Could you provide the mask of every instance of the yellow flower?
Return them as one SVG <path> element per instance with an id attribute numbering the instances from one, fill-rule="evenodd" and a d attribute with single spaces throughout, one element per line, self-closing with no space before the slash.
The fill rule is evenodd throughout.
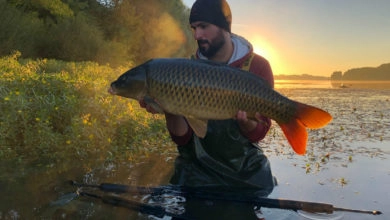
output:
<path id="1" fill-rule="evenodd" d="M 66 144 L 70 145 L 71 143 L 71 141 L 70 140 L 66 140 Z"/>

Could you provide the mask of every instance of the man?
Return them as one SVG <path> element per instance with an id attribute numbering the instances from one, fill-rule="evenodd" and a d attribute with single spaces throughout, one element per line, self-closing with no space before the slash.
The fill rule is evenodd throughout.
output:
<path id="1" fill-rule="evenodd" d="M 203 139 L 196 136 L 184 117 L 166 113 L 166 124 L 173 141 L 178 145 L 179 155 L 175 163 L 175 173 L 171 180 L 171 184 L 197 187 L 202 186 L 220 186 L 226 188 L 237 188 L 255 191 L 258 195 L 265 196 L 271 193 L 276 184 L 271 172 L 269 161 L 258 146 L 254 144 L 264 138 L 270 127 L 271 123 L 270 119 L 257 114 L 257 120 L 248 119 L 245 111 L 238 111 L 235 119 L 213 121 L 209 121 L 206 135 Z M 245 69 L 263 78 L 273 87 L 274 84 L 272 70 L 267 60 L 253 52 L 253 46 L 243 38 L 231 33 L 231 27 L 232 17 L 229 5 L 225 0 L 197 0 L 192 7 L 189 20 L 198 48 L 194 58 L 199 59 L 204 59 L 227 64 L 233 67 Z M 139 103 L 150 112 L 155 113 L 153 108 L 142 101 Z"/>

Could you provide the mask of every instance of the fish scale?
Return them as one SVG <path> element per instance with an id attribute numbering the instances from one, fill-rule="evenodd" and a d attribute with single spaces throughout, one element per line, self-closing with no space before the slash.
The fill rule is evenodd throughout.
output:
<path id="1" fill-rule="evenodd" d="M 316 129 L 325 126 L 332 118 L 330 114 L 318 108 L 294 101 L 278 93 L 269 86 L 267 81 L 252 73 L 222 64 L 217 64 L 209 61 L 182 59 L 153 59 L 126 72 L 111 84 L 110 93 L 134 99 L 142 99 L 149 96 L 155 103 L 149 104 L 158 105 L 165 112 L 186 117 L 195 134 L 203 138 L 207 131 L 207 121 L 234 118 L 239 110 L 247 112 L 248 118 L 254 119 L 257 112 L 276 121 L 280 126 L 295 151 L 299 154 L 304 154 L 306 150 L 307 134 L 306 128 Z"/>
<path id="2" fill-rule="evenodd" d="M 194 115 L 199 118 L 225 119 L 234 116 L 239 108 L 243 108 L 247 110 L 250 116 L 254 117 L 254 115 L 261 107 L 257 107 L 263 100 L 270 99 L 260 94 L 266 94 L 261 91 L 255 92 L 258 87 L 259 82 L 266 87 L 266 83 L 260 77 L 250 77 L 246 80 L 242 80 L 242 71 L 238 69 L 232 68 L 222 65 L 211 65 L 207 63 L 200 63 L 203 68 L 199 69 L 199 63 L 188 60 L 180 60 L 176 66 L 170 66 L 160 60 L 156 62 L 151 61 L 148 68 L 148 83 L 149 95 L 158 99 L 160 103 L 162 102 L 168 111 L 186 114 Z M 262 113 L 268 116 L 274 112 L 265 106 L 268 111 Z M 173 106 L 182 107 L 173 109 Z M 256 83 L 252 83 L 254 79 Z M 262 97 L 259 101 L 258 97 Z"/>

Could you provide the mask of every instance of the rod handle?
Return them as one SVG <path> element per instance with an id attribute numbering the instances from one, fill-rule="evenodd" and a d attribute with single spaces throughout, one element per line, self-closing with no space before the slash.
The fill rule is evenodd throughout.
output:
<path id="1" fill-rule="evenodd" d="M 297 201 L 289 200 L 279 199 L 279 203 L 281 208 L 287 208 L 295 210 L 300 210 L 315 213 L 325 213 L 329 214 L 333 213 L 334 209 L 334 206 L 330 204 L 322 203 L 307 202 L 301 201 Z"/>

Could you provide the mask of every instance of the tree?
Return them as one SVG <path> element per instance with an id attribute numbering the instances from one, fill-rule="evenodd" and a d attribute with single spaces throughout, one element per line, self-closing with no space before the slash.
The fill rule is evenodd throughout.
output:
<path id="1" fill-rule="evenodd" d="M 33 14 L 28 13 L 26 14 L 22 12 L 13 6 L 9 4 L 4 0 L 0 0 L 0 56 L 8 55 L 12 53 L 12 51 L 17 50 L 22 51 L 24 56 L 34 57 L 35 55 L 36 42 L 41 40 L 40 37 L 44 30 L 44 26 L 40 19 Z"/>
<path id="2" fill-rule="evenodd" d="M 342 72 L 340 71 L 337 71 L 333 72 L 331 76 L 331 80 L 339 81 L 342 80 Z"/>
<path id="3" fill-rule="evenodd" d="M 114 65 L 120 65 L 131 61 L 139 63 L 155 57 L 178 57 L 189 56 L 196 46 L 192 38 L 188 23 L 189 10 L 181 0 L 0 0 L 0 26 L 1 30 L 0 37 L 0 55 L 8 55 L 14 50 L 20 50 L 23 57 L 38 58 L 51 58 L 69 61 L 96 61 L 100 63 L 110 63 Z"/>

